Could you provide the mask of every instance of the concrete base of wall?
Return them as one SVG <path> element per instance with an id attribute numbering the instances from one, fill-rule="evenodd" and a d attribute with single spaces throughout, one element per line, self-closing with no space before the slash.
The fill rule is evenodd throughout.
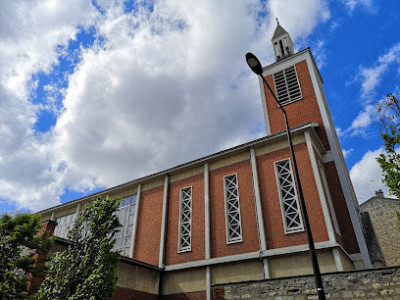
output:
<path id="1" fill-rule="evenodd" d="M 400 266 L 376 269 L 351 271 L 322 274 L 325 293 L 327 299 L 400 299 Z M 213 294 L 219 299 L 300 299 L 318 299 L 313 276 L 308 275 L 306 276 L 288 277 L 284 278 L 223 284 L 213 285 Z"/>
<path id="2" fill-rule="evenodd" d="M 127 288 L 117 286 L 116 288 L 116 292 L 114 294 L 112 298 L 112 300 L 131 300 L 135 299 L 148 300 L 157 300 L 159 295 L 139 291 Z"/>
<path id="3" fill-rule="evenodd" d="M 206 299 L 206 291 L 199 291 L 195 292 L 181 293 L 176 294 L 164 295 L 160 298 L 163 300 L 189 300 L 187 299 L 194 300 L 202 300 Z"/>

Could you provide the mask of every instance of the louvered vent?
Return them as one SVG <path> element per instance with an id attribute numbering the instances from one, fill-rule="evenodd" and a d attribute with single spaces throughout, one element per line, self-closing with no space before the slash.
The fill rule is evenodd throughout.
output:
<path id="1" fill-rule="evenodd" d="M 288 68 L 274 74 L 274 79 L 276 94 L 279 101 L 281 105 L 286 105 L 295 101 L 302 99 L 302 95 L 300 87 L 297 76 L 296 70 L 294 66 Z"/>

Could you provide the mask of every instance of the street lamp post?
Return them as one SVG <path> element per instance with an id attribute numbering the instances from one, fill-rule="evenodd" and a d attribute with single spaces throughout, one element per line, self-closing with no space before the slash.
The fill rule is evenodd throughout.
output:
<path id="1" fill-rule="evenodd" d="M 293 162 L 295 180 L 298 190 L 301 208 L 302 208 L 303 216 L 308 243 L 310 251 L 311 258 L 318 295 L 320 300 L 325 300 L 325 294 L 322 281 L 317 257 L 307 211 L 302 188 L 299 175 L 296 158 L 293 146 L 291 134 L 286 112 L 284 108 L 281 105 L 276 96 L 262 74 L 262 67 L 260 62 L 256 56 L 251 53 L 246 53 L 246 59 L 247 63 L 253 72 L 260 76 L 277 103 L 279 107 L 282 111 L 284 116 L 286 128 L 287 137 L 289 142 L 291 157 Z"/>

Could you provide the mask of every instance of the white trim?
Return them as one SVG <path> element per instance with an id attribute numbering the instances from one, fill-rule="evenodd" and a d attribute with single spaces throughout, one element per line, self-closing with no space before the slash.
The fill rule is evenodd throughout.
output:
<path id="1" fill-rule="evenodd" d="M 224 191 L 225 214 L 226 234 L 226 242 L 227 244 L 231 244 L 241 242 L 243 241 L 242 229 L 241 220 L 240 201 L 239 192 L 239 182 L 237 173 L 233 173 L 223 177 Z M 227 193 L 228 191 L 226 182 L 226 178 L 231 176 L 235 176 L 236 180 L 237 200 L 237 209 L 239 218 L 238 220 L 240 232 L 240 238 L 239 238 L 232 240 L 231 239 L 229 235 L 229 230 L 231 226 L 230 226 L 228 218 L 229 213 L 228 206 L 228 198 Z"/>
<path id="2" fill-rule="evenodd" d="M 202 260 L 166 266 L 164 271 L 174 271 L 184 269 L 215 265 L 246 260 L 256 259 L 260 259 L 260 251 L 255 252 L 214 258 L 207 260 Z M 308 244 L 303 244 L 301 245 L 293 246 L 263 251 L 261 254 L 263 258 L 267 258 L 273 256 L 277 256 L 281 255 L 297 253 L 309 251 L 309 247 Z M 339 244 L 330 242 L 319 242 L 315 244 L 315 249 L 320 250 L 329 249 L 337 247 L 341 248 Z"/>
<path id="3" fill-rule="evenodd" d="M 266 92 L 265 88 L 264 83 L 261 77 L 259 75 L 259 81 L 261 96 L 262 100 L 262 104 L 264 115 L 265 124 L 267 136 L 270 135 L 271 135 L 271 128 L 270 123 L 269 116 L 266 99 Z M 262 74 L 261 76 L 263 76 Z"/>
<path id="4" fill-rule="evenodd" d="M 279 195 L 281 211 L 285 234 L 289 234 L 302 232 L 304 231 L 304 227 L 302 214 L 298 199 L 297 186 L 296 186 L 294 177 L 293 170 L 290 158 L 285 158 L 274 162 L 275 177 L 276 179 L 278 193 Z M 279 178 L 280 174 L 277 168 L 277 164 L 284 161 L 288 161 L 288 164 L 290 168 L 291 179 L 291 183 L 294 191 L 294 196 L 295 202 L 297 206 L 297 210 L 299 215 L 299 224 L 298 228 L 297 228 L 290 230 L 287 226 L 285 210 L 283 204 L 283 200 L 282 190 Z"/>
<path id="5" fill-rule="evenodd" d="M 167 204 L 168 194 L 167 196 L 168 190 L 169 180 L 169 176 L 170 175 L 166 174 L 164 180 L 164 185 L 163 204 L 162 215 L 161 234 L 160 243 L 159 264 L 159 268 L 163 268 L 164 267 L 163 263 L 164 255 L 164 245 L 165 235 L 164 233 L 166 224 L 167 212 Z"/>
<path id="6" fill-rule="evenodd" d="M 333 227 L 332 222 L 329 211 L 326 196 L 325 198 L 324 188 L 320 174 L 315 153 L 314 150 L 313 145 L 310 134 L 307 130 L 304 134 L 305 134 L 306 143 L 308 150 L 314 176 L 315 182 L 317 187 L 318 193 L 325 222 L 328 233 L 329 239 L 331 241 L 336 241 Z"/>
<path id="7" fill-rule="evenodd" d="M 210 215 L 209 194 L 209 172 L 208 163 L 204 163 L 204 190 L 205 218 L 205 259 L 210 259 L 211 257 L 210 228 Z"/>
<path id="8" fill-rule="evenodd" d="M 210 266 L 206 266 L 206 299 L 208 300 L 212 300 L 211 285 L 211 270 Z"/>
<path id="9" fill-rule="evenodd" d="M 136 239 L 137 226 L 138 226 L 139 213 L 141 193 L 141 184 L 139 184 L 137 188 L 136 202 L 134 220 L 132 229 L 131 244 L 131 257 L 134 258 L 134 251 Z"/>
<path id="10" fill-rule="evenodd" d="M 298 63 L 305 60 L 309 54 L 309 53 L 310 52 L 306 51 L 305 52 L 296 54 L 297 55 L 288 58 L 282 61 L 276 63 L 272 65 L 264 67 L 262 75 L 266 77 L 280 71 L 285 69 Z"/>
<path id="11" fill-rule="evenodd" d="M 330 150 L 328 151 L 326 151 L 322 157 L 324 163 L 326 163 L 334 161 L 333 154 L 332 156 L 332 151 Z"/>
<path id="12" fill-rule="evenodd" d="M 259 187 L 259 183 L 257 167 L 256 156 L 254 148 L 249 148 L 250 156 L 250 164 L 252 175 L 252 179 L 255 203 L 256 209 L 257 223 L 257 227 L 259 236 L 260 246 L 260 250 L 263 251 L 267 249 L 266 239 L 265 234 L 264 221 L 262 207 L 260 191 Z M 265 257 L 262 261 L 263 265 L 263 270 L 265 280 L 266 279 L 270 278 L 268 261 Z"/>
<path id="13" fill-rule="evenodd" d="M 333 250 L 332 248 L 332 251 L 336 267 L 337 271 L 344 271 L 344 269 L 340 256 L 339 250 L 338 248 L 334 248 Z"/>
<path id="14" fill-rule="evenodd" d="M 315 92 L 323 123 L 328 140 L 331 147 L 331 151 L 333 156 L 339 179 L 349 212 L 357 240 L 363 259 L 364 264 L 366 268 L 372 268 L 372 266 L 359 217 L 355 207 L 355 195 L 344 160 L 343 155 L 339 155 L 340 150 L 340 146 L 326 100 L 324 99 L 324 95 L 320 88 L 319 82 L 315 73 L 314 66 L 310 52 L 305 57 Z"/>
<path id="15" fill-rule="evenodd" d="M 170 265 L 165 267 L 165 271 L 173 271 L 183 269 L 198 267 L 206 266 L 224 263 L 233 262 L 244 260 L 253 259 L 259 259 L 260 255 L 259 251 L 255 252 L 254 252 L 243 254 L 234 255 L 215 258 L 214 258 L 207 260 L 192 261 L 192 262 Z"/>
<path id="16" fill-rule="evenodd" d="M 79 202 L 76 208 L 76 216 L 78 217 L 79 216 L 81 204 Z"/>
<path id="17" fill-rule="evenodd" d="M 179 213 L 178 236 L 178 253 L 191 252 L 192 248 L 191 249 L 192 241 L 192 198 L 193 200 L 192 186 L 186 186 L 188 187 L 181 188 L 180 191 Z M 181 240 L 182 228 L 181 224 L 182 220 L 182 204 L 183 206 L 182 198 L 182 194 L 183 190 L 188 189 L 190 188 L 190 234 L 189 232 L 190 238 L 190 244 L 189 246 L 182 249 Z"/>
<path id="18" fill-rule="evenodd" d="M 262 251 L 267 249 L 266 239 L 265 234 L 264 221 L 262 207 L 260 191 L 259 186 L 258 172 L 257 169 L 256 157 L 255 153 L 254 148 L 250 148 L 249 150 L 250 154 L 250 160 L 253 183 L 253 185 L 254 195 L 256 207 L 257 221 L 258 229 L 260 240 L 261 247 L 260 247 Z"/>

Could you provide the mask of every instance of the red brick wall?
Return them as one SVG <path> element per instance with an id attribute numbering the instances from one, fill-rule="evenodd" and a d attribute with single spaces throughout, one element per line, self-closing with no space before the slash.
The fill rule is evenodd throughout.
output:
<path id="1" fill-rule="evenodd" d="M 200 174 L 195 176 L 178 181 L 170 184 L 168 226 L 167 254 L 166 261 L 167 265 L 175 264 L 199 260 L 205 259 L 205 232 L 204 197 L 204 174 Z M 192 186 L 192 240 L 191 251 L 189 252 L 178 253 L 179 218 L 180 206 L 180 190 L 188 186 Z"/>
<path id="2" fill-rule="evenodd" d="M 131 300 L 135 299 L 140 300 L 156 300 L 158 299 L 158 295 L 144 292 L 131 289 L 122 287 L 116 286 L 116 290 L 112 298 L 112 300 Z"/>
<path id="3" fill-rule="evenodd" d="M 249 160 L 237 163 L 229 166 L 210 171 L 210 208 L 211 230 L 211 254 L 212 258 L 258 251 L 259 247 L 258 234 L 256 220 L 254 197 L 250 164 Z M 231 244 L 227 244 L 226 234 L 225 213 L 224 184 L 224 176 L 233 174 L 237 172 L 241 218 L 243 242 Z"/>
<path id="4" fill-rule="evenodd" d="M 268 249 L 273 249 L 303 244 L 307 244 L 306 232 L 285 234 L 278 189 L 275 172 L 274 162 L 289 158 L 290 154 L 289 149 L 284 149 L 263 155 L 257 157 L 257 161 L 261 198 L 263 208 L 265 229 Z M 306 143 L 294 146 L 302 185 L 302 186 L 314 239 L 315 242 L 327 241 L 329 239 L 318 193 Z"/>
<path id="5" fill-rule="evenodd" d="M 160 298 L 163 300 L 202 300 L 206 299 L 206 291 L 197 291 L 195 292 L 180 293 L 176 294 L 164 295 Z"/>
<path id="6" fill-rule="evenodd" d="M 161 231 L 163 198 L 163 191 L 164 187 L 162 186 L 142 192 L 141 197 L 139 211 L 139 215 L 134 256 L 135 259 L 149 264 L 158 266 L 159 260 L 159 255 Z"/>
<path id="7" fill-rule="evenodd" d="M 324 164 L 325 171 L 332 199 L 333 204 L 336 214 L 341 235 L 342 236 L 338 238 L 338 242 L 340 242 L 346 251 L 351 254 L 354 253 L 359 253 L 359 249 L 356 237 L 353 228 L 346 202 L 336 169 L 334 162 L 329 162 Z"/>
<path id="8" fill-rule="evenodd" d="M 323 124 L 314 89 L 306 61 L 305 60 L 296 64 L 296 68 L 303 97 L 303 99 L 288 105 L 284 106 L 289 120 L 290 128 L 310 122 L 315 122 L 321 125 L 316 130 L 316 131 L 327 150 L 331 149 L 330 148 Z M 285 125 L 282 113 L 268 89 L 266 87 L 266 99 L 272 134 L 285 130 Z M 270 76 L 266 77 L 268 83 L 275 93 L 273 77 L 271 74 Z"/>

